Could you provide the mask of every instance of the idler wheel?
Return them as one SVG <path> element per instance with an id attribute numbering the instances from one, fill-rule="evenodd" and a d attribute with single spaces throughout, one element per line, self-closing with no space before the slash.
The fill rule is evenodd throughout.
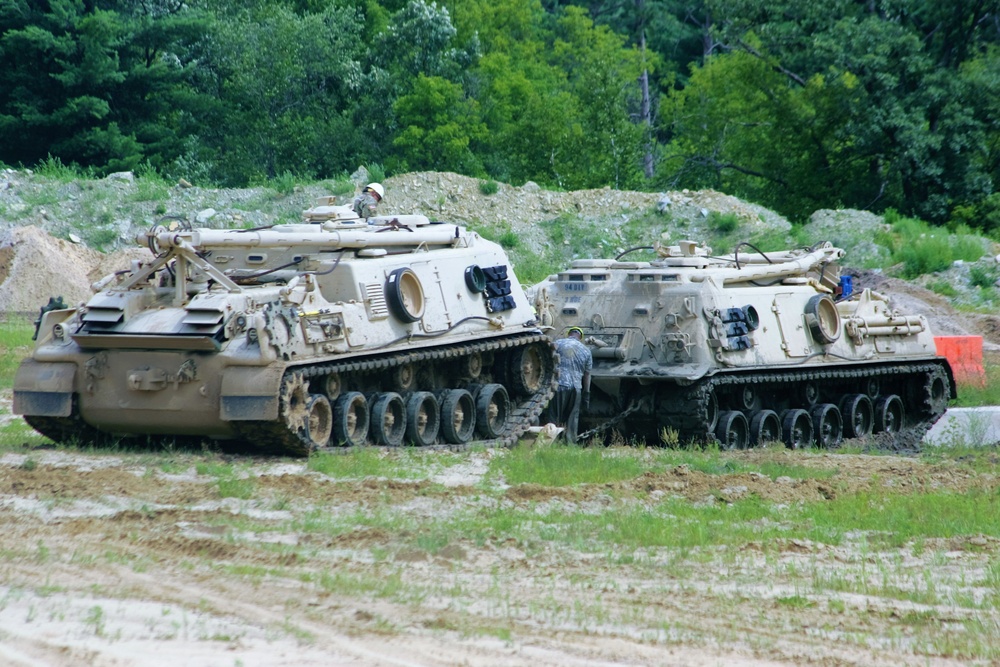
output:
<path id="1" fill-rule="evenodd" d="M 807 447 L 813 442 L 813 425 L 808 412 L 801 409 L 791 409 L 783 412 L 781 416 L 782 440 L 789 449 L 799 449 Z"/>
<path id="2" fill-rule="evenodd" d="M 319 394 L 315 394 L 310 397 L 306 407 L 307 414 L 306 427 L 301 436 L 308 444 L 311 450 L 317 449 L 327 446 L 332 432 L 333 415 L 330 403 L 326 396 Z"/>
<path id="3" fill-rule="evenodd" d="M 878 399 L 875 403 L 875 411 L 874 432 L 878 433 L 880 432 L 897 433 L 902 429 L 905 413 L 903 403 L 899 395 L 891 394 Z"/>
<path id="4" fill-rule="evenodd" d="M 812 419 L 815 442 L 818 447 L 827 449 L 835 447 L 842 441 L 843 431 L 843 423 L 841 414 L 836 405 L 827 403 L 814 406 L 810 413 Z"/>
<path id="5" fill-rule="evenodd" d="M 366 442 L 369 426 L 369 407 L 366 397 L 360 392 L 353 391 L 343 393 L 336 401 L 334 407 L 333 432 L 332 439 L 336 444 L 344 446 L 361 446 Z"/>
<path id="6" fill-rule="evenodd" d="M 476 397 L 476 432 L 485 439 L 494 439 L 499 437 L 505 432 L 508 418 L 510 413 L 510 404 L 507 392 L 503 385 L 497 384 L 485 384 L 479 390 Z"/>
<path id="7" fill-rule="evenodd" d="M 780 441 L 782 436 L 781 421 L 777 413 L 771 410 L 760 410 L 752 413 L 749 426 L 751 446 L 759 446 L 768 442 L 775 442 Z"/>
<path id="8" fill-rule="evenodd" d="M 707 431 L 711 433 L 715 431 L 719 421 L 719 406 L 717 397 L 713 388 L 709 387 L 703 401 L 703 412 L 704 422 L 707 427 Z"/>
<path id="9" fill-rule="evenodd" d="M 402 445 L 405 435 L 407 422 L 406 417 L 406 406 L 401 395 L 395 392 L 384 392 L 376 395 L 371 403 L 371 432 L 374 442 L 380 445 L 396 447 Z"/>
<path id="10" fill-rule="evenodd" d="M 441 433 L 445 441 L 452 444 L 463 444 L 471 441 L 476 425 L 476 404 L 471 393 L 464 389 L 451 389 L 443 391 L 440 397 L 441 421 Z"/>
<path id="11" fill-rule="evenodd" d="M 716 438 L 723 449 L 731 450 L 736 449 L 746 449 L 749 443 L 749 425 L 743 413 L 738 411 L 723 411 L 719 416 L 715 432 Z"/>
<path id="12" fill-rule="evenodd" d="M 417 446 L 428 446 L 436 443 L 440 425 L 440 415 L 438 399 L 431 392 L 413 392 L 406 401 L 406 440 Z"/>
<path id="13" fill-rule="evenodd" d="M 844 435 L 848 438 L 858 438 L 865 437 L 871 434 L 874 426 L 874 412 L 871 400 L 864 394 L 851 394 L 844 397 L 841 402 L 841 411 L 844 424 Z"/>

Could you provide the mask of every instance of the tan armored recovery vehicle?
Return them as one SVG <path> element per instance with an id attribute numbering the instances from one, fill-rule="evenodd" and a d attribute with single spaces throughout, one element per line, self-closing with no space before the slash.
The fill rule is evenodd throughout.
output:
<path id="1" fill-rule="evenodd" d="M 704 441 L 714 438 L 728 448 L 781 440 L 792 448 L 806 445 L 833 446 L 845 438 L 887 433 L 892 441 L 918 441 L 956 395 L 949 362 L 938 356 L 926 318 L 893 311 L 885 297 L 868 290 L 855 292 L 849 276 L 842 276 L 838 263 L 845 251 L 824 244 L 811 248 L 765 253 L 739 245 L 733 255 L 713 256 L 710 249 L 686 240 L 678 245 L 656 245 L 658 258 L 650 262 L 626 261 L 627 251 L 614 260 L 579 260 L 532 289 L 539 320 L 559 336 L 571 327 L 580 327 L 594 357 L 590 411 L 580 419 L 586 436 L 613 429 L 655 445 L 673 432 L 683 441 Z"/>
<path id="2" fill-rule="evenodd" d="M 459 226 L 432 222 L 420 215 L 381 216 L 360 221 L 352 210 L 327 197 L 305 213 L 305 222 L 251 230 L 171 229 L 158 224 L 141 238 L 156 258 L 103 279 L 85 306 L 42 313 L 33 354 L 17 369 L 13 410 L 40 432 L 56 441 L 212 439 L 227 450 L 297 454 L 339 445 L 463 444 L 472 440 L 508 445 L 526 430 L 552 394 L 554 346 L 536 325 L 534 314 L 502 248 Z"/>

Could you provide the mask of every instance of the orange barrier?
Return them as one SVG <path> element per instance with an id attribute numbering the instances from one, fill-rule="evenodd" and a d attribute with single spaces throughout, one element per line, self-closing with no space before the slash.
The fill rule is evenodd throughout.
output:
<path id="1" fill-rule="evenodd" d="M 983 336 L 935 336 L 937 355 L 947 358 L 952 368 L 957 384 L 972 384 L 980 387 L 985 386 L 986 380 L 985 370 L 983 364 Z"/>

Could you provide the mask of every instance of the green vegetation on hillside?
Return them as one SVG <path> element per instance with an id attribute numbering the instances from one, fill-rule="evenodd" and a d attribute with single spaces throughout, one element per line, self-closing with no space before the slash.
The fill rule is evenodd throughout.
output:
<path id="1" fill-rule="evenodd" d="M 700 0 L 643 0 L 632 3 L 572 0 L 319 0 L 152 2 L 114 1 L 32 3 L 16 0 L 0 6 L 0 163 L 34 168 L 54 159 L 101 175 L 126 169 L 204 185 L 276 184 L 282 194 L 293 180 L 323 180 L 377 161 L 391 174 L 420 170 L 452 171 L 491 181 L 569 189 L 604 187 L 651 190 L 712 187 L 765 205 L 798 222 L 819 208 L 893 209 L 938 224 L 949 222 L 989 231 L 1000 227 L 1000 41 L 996 2 L 901 0 L 891 3 Z"/>

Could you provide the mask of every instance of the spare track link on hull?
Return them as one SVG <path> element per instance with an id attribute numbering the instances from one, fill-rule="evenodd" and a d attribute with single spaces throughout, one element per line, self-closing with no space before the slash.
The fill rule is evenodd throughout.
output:
<path id="1" fill-rule="evenodd" d="M 688 387 L 678 387 L 677 394 L 683 398 L 677 401 L 658 399 L 657 418 L 659 425 L 676 428 L 683 439 L 696 440 L 712 439 L 714 435 L 709 412 L 710 398 L 714 390 L 742 385 L 791 385 L 815 382 L 893 378 L 898 379 L 908 375 L 922 378 L 922 403 L 919 408 L 920 421 L 905 428 L 898 438 L 905 440 L 905 448 L 911 449 L 944 413 L 947 402 L 947 397 L 939 406 L 932 396 L 930 384 L 936 374 L 942 374 L 947 382 L 951 382 L 951 376 L 942 362 L 914 362 L 845 368 L 830 368 L 766 373 L 745 373 L 719 374 L 703 379 Z M 906 405 L 908 414 L 916 406 Z M 726 406 L 716 406 L 717 411 Z"/>
<path id="2" fill-rule="evenodd" d="M 472 343 L 389 355 L 293 368 L 285 372 L 296 374 L 307 380 L 336 373 L 342 378 L 354 373 L 381 372 L 407 364 L 431 361 L 452 361 L 471 354 L 500 352 L 538 343 L 544 344 L 552 352 L 550 379 L 542 391 L 522 398 L 520 402 L 512 405 L 509 419 L 502 435 L 491 440 L 478 440 L 461 445 L 436 444 L 429 447 L 462 450 L 472 445 L 492 447 L 512 446 L 540 414 L 554 393 L 556 385 L 554 344 L 547 336 L 540 334 L 527 334 Z M 231 423 L 238 434 L 242 451 L 249 454 L 263 453 L 306 456 L 311 452 L 310 444 L 288 428 L 279 417 L 278 421 L 240 421 Z M 353 447 L 332 445 L 321 450 L 336 453 L 350 451 Z"/>

